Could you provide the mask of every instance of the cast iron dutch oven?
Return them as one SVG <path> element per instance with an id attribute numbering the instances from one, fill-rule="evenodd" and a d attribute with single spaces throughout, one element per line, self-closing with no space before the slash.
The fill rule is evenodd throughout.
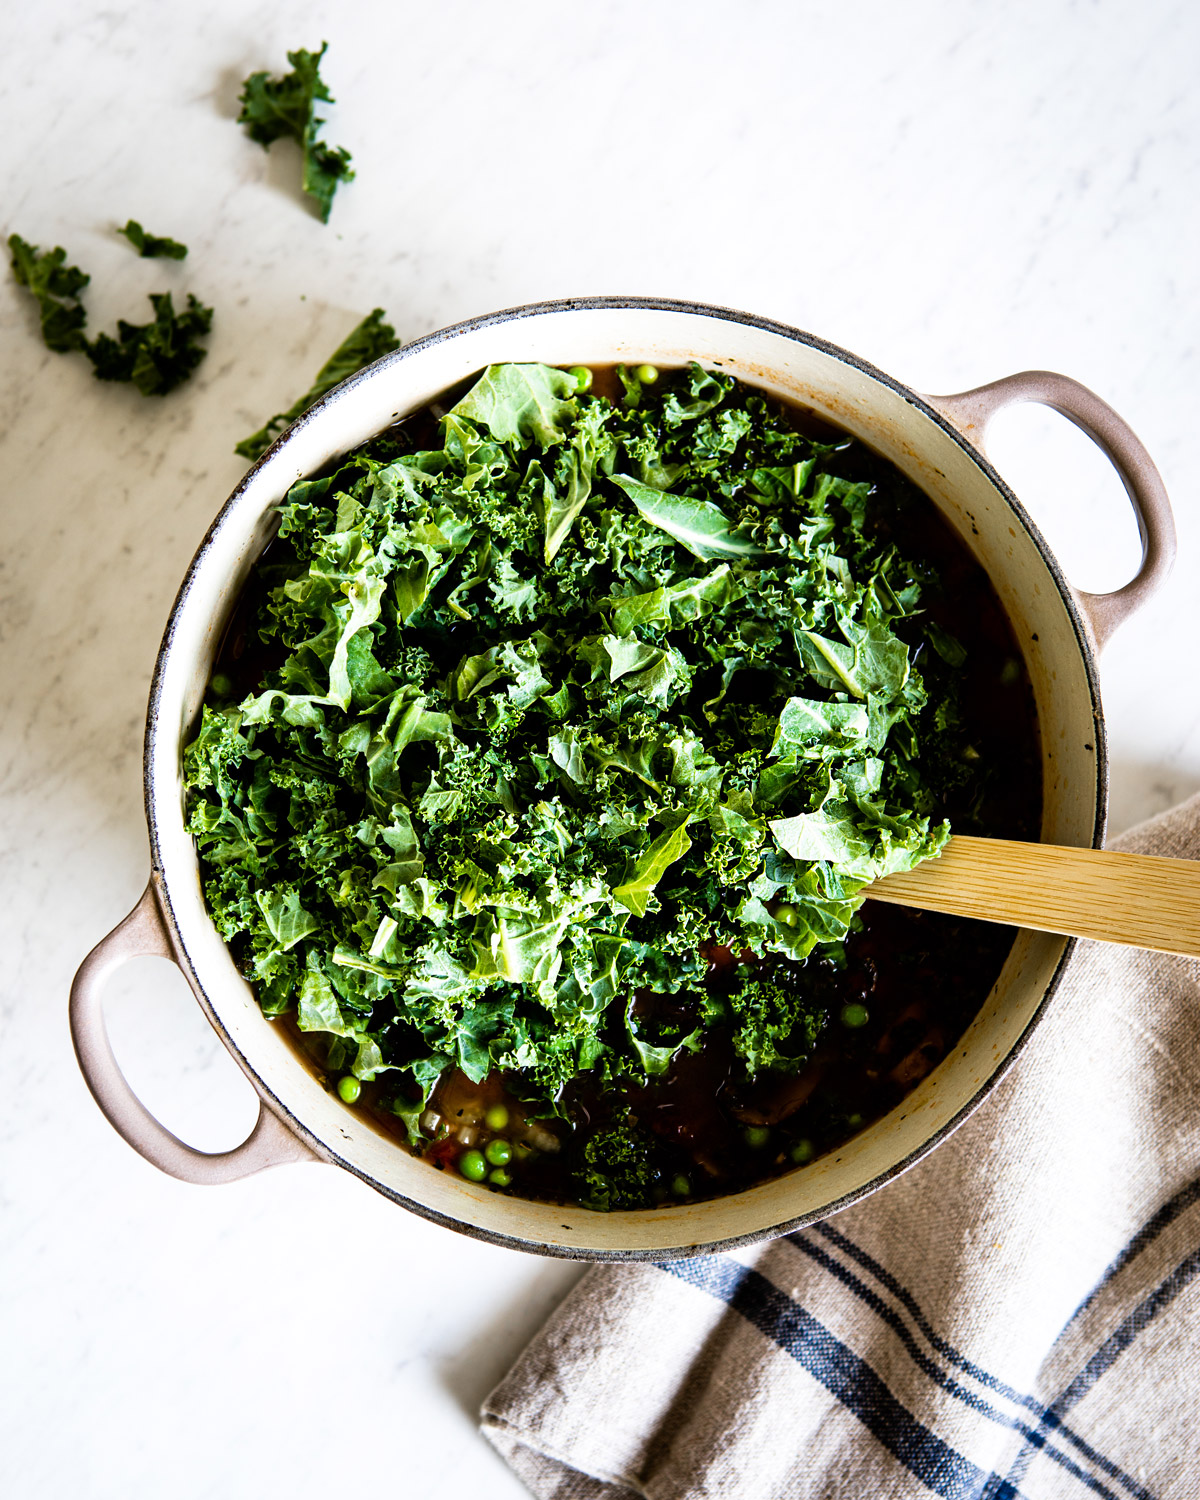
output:
<path id="1" fill-rule="evenodd" d="M 174 603 L 154 671 L 145 739 L 144 783 L 151 852 L 150 883 L 133 912 L 84 960 L 71 991 L 71 1027 L 81 1069 L 103 1113 L 131 1146 L 164 1171 L 192 1183 L 223 1183 L 277 1164 L 314 1159 L 343 1167 L 394 1201 L 434 1221 L 487 1240 L 550 1255 L 597 1259 L 669 1258 L 738 1246 L 812 1222 L 872 1192 L 936 1146 L 975 1108 L 1011 1063 L 1052 995 L 1073 945 L 1067 939 L 1021 930 L 990 997 L 954 1051 L 892 1113 L 806 1168 L 713 1201 L 607 1214 L 506 1197 L 412 1157 L 324 1089 L 261 1011 L 205 911 L 195 850 L 185 829 L 181 761 L 232 606 L 276 523 L 276 508 L 291 484 L 492 362 L 539 361 L 557 365 L 649 362 L 666 368 L 697 359 L 823 414 L 893 462 L 929 495 L 986 569 L 1013 624 L 1035 691 L 1043 758 L 1043 840 L 1077 847 L 1102 844 L 1107 802 L 1105 739 L 1095 657 L 1109 636 L 1158 586 L 1171 566 L 1176 538 L 1168 500 L 1152 460 L 1128 426 L 1100 399 L 1070 378 L 1044 372 L 1025 372 L 950 398 L 922 396 L 839 348 L 798 330 L 739 312 L 667 300 L 599 298 L 530 305 L 481 317 L 428 336 L 378 361 L 328 394 L 280 438 L 229 498 L 197 551 Z M 204 1154 L 183 1144 L 148 1113 L 125 1081 L 109 1047 L 100 1002 L 105 976 L 123 960 L 142 954 L 164 955 L 180 965 L 203 1011 L 260 1096 L 258 1123 L 245 1143 L 226 1153 Z M 1070 586 L 1035 526 L 984 455 L 986 425 L 998 410 L 1021 400 L 1047 403 L 1089 434 L 1113 461 L 1129 493 L 1143 541 L 1143 559 L 1134 580 L 1112 594 L 1088 595 Z"/>

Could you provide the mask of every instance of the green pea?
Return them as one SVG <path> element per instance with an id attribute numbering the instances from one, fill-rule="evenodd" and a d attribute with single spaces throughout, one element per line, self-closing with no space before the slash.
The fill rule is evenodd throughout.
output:
<path id="1" fill-rule="evenodd" d="M 226 674 L 218 673 L 212 679 L 210 684 L 211 690 L 215 696 L 223 698 L 231 697 L 235 689 L 232 681 Z"/>
<path id="2" fill-rule="evenodd" d="M 509 1122 L 509 1110 L 502 1104 L 497 1104 L 489 1108 L 485 1115 L 485 1122 L 489 1130 L 496 1132 L 503 1131 Z"/>
<path id="3" fill-rule="evenodd" d="M 359 1099 L 361 1092 L 361 1083 L 359 1079 L 351 1075 L 347 1075 L 338 1080 L 337 1091 L 341 1099 L 348 1104 L 353 1104 Z"/>
<path id="4" fill-rule="evenodd" d="M 639 382 L 643 384 L 652 384 L 656 382 L 659 377 L 659 371 L 653 365 L 647 364 L 642 364 L 637 367 L 634 373 Z"/>
<path id="5" fill-rule="evenodd" d="M 691 1193 L 691 1186 L 687 1177 L 682 1174 L 678 1174 L 673 1179 L 671 1185 L 671 1190 L 674 1195 L 678 1197 L 688 1197 Z"/>
<path id="6" fill-rule="evenodd" d="M 588 367 L 580 366 L 574 366 L 569 369 L 568 373 L 575 378 L 577 392 L 584 393 L 591 388 L 593 381 L 593 373 Z"/>
<path id="7" fill-rule="evenodd" d="M 469 1180 L 476 1182 L 482 1182 L 488 1173 L 488 1166 L 482 1153 L 477 1150 L 470 1150 L 463 1153 L 457 1163 L 459 1172 Z"/>
<path id="8" fill-rule="evenodd" d="M 773 915 L 776 922 L 788 928 L 795 928 L 800 924 L 802 917 L 798 908 L 790 903 L 782 902 L 775 909 Z"/>
<path id="9" fill-rule="evenodd" d="M 747 1145 L 753 1149 L 761 1149 L 769 1143 L 771 1132 L 767 1126 L 748 1126 L 744 1131 L 744 1138 Z"/>
<path id="10" fill-rule="evenodd" d="M 857 1003 L 849 1003 L 842 1007 L 840 1014 L 841 1023 L 849 1029 L 859 1029 L 865 1026 L 869 1020 L 869 1013 L 864 1005 Z"/>
<path id="11" fill-rule="evenodd" d="M 854 1113 L 847 1118 L 847 1127 L 851 1130 L 857 1130 L 861 1128 L 864 1122 L 864 1117 L 859 1113 Z"/>
<path id="12" fill-rule="evenodd" d="M 511 1161 L 513 1154 L 512 1146 L 507 1140 L 501 1137 L 497 1137 L 488 1142 L 484 1154 L 488 1162 L 494 1167 L 503 1167 Z"/>
<path id="13" fill-rule="evenodd" d="M 1004 663 L 1000 675 L 1000 683 L 1005 686 L 1013 686 L 1019 681 L 1021 673 L 1020 665 L 1016 659 L 1008 658 Z"/>
<path id="14" fill-rule="evenodd" d="M 815 1147 L 810 1139 L 802 1139 L 794 1144 L 789 1153 L 791 1161 L 798 1165 L 804 1165 L 811 1161 L 815 1155 Z"/>
<path id="15" fill-rule="evenodd" d="M 514 1155 L 518 1161 L 523 1161 L 534 1155 L 534 1148 L 523 1142 L 518 1141 L 513 1144 Z"/>
<path id="16" fill-rule="evenodd" d="M 512 1179 L 510 1174 L 502 1168 L 499 1167 L 489 1173 L 488 1177 L 488 1181 L 495 1186 L 501 1188 L 505 1188 L 511 1185 Z"/>

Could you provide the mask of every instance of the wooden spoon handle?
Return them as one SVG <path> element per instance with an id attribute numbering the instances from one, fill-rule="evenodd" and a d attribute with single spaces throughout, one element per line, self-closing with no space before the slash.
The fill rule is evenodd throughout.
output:
<path id="1" fill-rule="evenodd" d="M 885 877 L 866 888 L 866 897 L 917 908 L 1200 958 L 1200 861 L 955 835 L 940 856 L 909 871 Z"/>

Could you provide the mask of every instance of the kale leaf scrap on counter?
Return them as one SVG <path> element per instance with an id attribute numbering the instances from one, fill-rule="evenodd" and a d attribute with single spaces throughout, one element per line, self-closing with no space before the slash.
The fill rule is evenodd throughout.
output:
<path id="1" fill-rule="evenodd" d="M 159 236 L 147 232 L 138 221 L 130 219 L 118 232 L 124 236 L 136 250 L 141 258 L 166 258 L 180 260 L 186 258 L 188 251 L 187 246 L 171 237 Z"/>
<path id="2" fill-rule="evenodd" d="M 86 322 L 86 311 L 80 300 L 80 294 L 90 281 L 90 275 L 66 263 L 67 252 L 60 246 L 44 251 L 13 233 L 8 238 L 11 270 L 16 281 L 27 289 L 37 302 L 43 341 L 51 351 L 63 353 L 85 348 L 87 342 L 83 332 Z"/>
<path id="3" fill-rule="evenodd" d="M 155 313 L 153 319 L 141 326 L 119 319 L 117 338 L 102 332 L 85 349 L 97 379 L 130 382 L 144 395 L 164 395 L 186 381 L 208 352 L 197 340 L 211 331 L 213 312 L 190 293 L 183 311 L 175 310 L 170 292 L 148 295 Z"/>
<path id="4" fill-rule="evenodd" d="M 176 312 L 170 292 L 149 294 L 155 317 L 142 326 L 118 319 L 117 337 L 102 332 L 90 341 L 85 334 L 87 315 L 79 296 L 91 277 L 67 263 L 63 247 L 44 252 L 14 233 L 8 237 L 13 277 L 30 291 L 38 303 L 43 339 L 49 349 L 61 353 L 81 351 L 92 364 L 96 379 L 132 383 L 144 396 L 164 395 L 186 381 L 206 356 L 208 350 L 198 341 L 211 331 L 213 311 L 189 293 L 184 310 Z M 176 242 L 142 234 L 144 240 L 172 246 L 186 254 L 186 248 Z M 128 229 L 141 227 L 131 220 L 122 232 L 137 246 Z M 181 259 L 173 251 L 141 251 L 145 254 L 166 254 Z"/>
<path id="5" fill-rule="evenodd" d="M 251 138 L 267 149 L 279 138 L 291 138 L 302 151 L 302 190 L 314 199 L 322 222 L 327 222 L 338 184 L 352 180 L 356 174 L 350 166 L 351 154 L 344 147 L 333 148 L 317 138 L 325 121 L 314 112 L 317 101 L 335 102 L 318 70 L 329 44 L 325 42 L 316 54 L 303 49 L 286 53 L 293 71 L 276 80 L 264 71 L 256 72 L 245 79 L 240 97 L 241 109 L 238 119 Z"/>
<path id="6" fill-rule="evenodd" d="M 771 978 L 819 948 L 835 957 L 870 880 L 938 854 L 950 831 L 932 818 L 943 768 L 959 764 L 953 639 L 920 617 L 921 578 L 876 523 L 870 484 L 838 477 L 842 443 L 810 440 L 767 398 L 699 365 L 666 376 L 622 370 L 623 402 L 586 393 L 591 374 L 536 365 L 492 365 L 434 428 L 429 417 L 393 428 L 323 476 L 294 483 L 281 506 L 279 536 L 257 567 L 241 680 L 219 673 L 184 761 L 190 819 L 210 911 L 269 1015 L 296 1010 L 299 1028 L 330 1038 L 330 1068 L 378 1085 L 418 1147 L 430 1090 L 453 1067 L 475 1081 L 501 1069 L 507 1087 L 548 1118 L 579 1074 L 610 1084 L 656 1078 L 713 1023 L 729 1026 L 744 1070 L 796 1071 L 811 1053 L 820 1019 L 799 991 Z M 700 997 L 711 944 L 771 956 L 760 974 L 701 1004 L 692 1029 L 647 1019 L 635 996 Z M 600 1136 L 590 1145 L 594 1206 L 627 1206 L 620 1161 L 606 1173 Z"/>

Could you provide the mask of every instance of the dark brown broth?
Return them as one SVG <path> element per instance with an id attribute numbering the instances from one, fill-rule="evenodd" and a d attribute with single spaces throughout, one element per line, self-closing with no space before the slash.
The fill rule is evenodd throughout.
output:
<path id="1" fill-rule="evenodd" d="M 605 1092 L 578 1076 L 558 1104 L 571 1119 L 538 1122 L 495 1074 L 475 1086 L 457 1069 L 441 1079 L 430 1101 L 437 1137 L 422 1154 L 437 1168 L 452 1168 L 461 1151 L 487 1143 L 486 1109 L 501 1104 L 510 1112 L 504 1136 L 539 1147 L 512 1165 L 513 1191 L 530 1198 L 570 1202 L 582 1142 L 628 1107 L 650 1133 L 664 1201 L 674 1180 L 686 1179 L 689 1195 L 728 1194 L 834 1148 L 893 1108 L 949 1053 L 986 1000 L 1013 943 L 1012 928 L 867 902 L 845 944 L 846 963 L 841 969 L 815 954 L 801 965 L 713 948 L 706 983 L 715 990 L 731 983 L 737 963 L 765 962 L 822 1000 L 831 1018 L 810 1062 L 795 1076 L 763 1074 L 747 1084 L 724 1027 L 710 1027 L 698 1053 L 681 1053 L 662 1078 Z M 890 463 L 858 443 L 836 460 L 839 475 L 917 498 L 904 508 L 904 535 L 883 515 L 874 524 L 910 560 L 930 563 L 938 581 L 922 593 L 922 610 L 965 646 L 969 665 L 960 682 L 961 715 L 984 764 L 1003 768 L 936 809 L 957 831 L 1018 839 L 1037 839 L 1041 812 L 1041 760 L 1033 695 L 1020 650 L 988 576 L 936 508 Z M 237 604 L 215 667 L 231 679 L 239 695 L 253 690 L 276 662 L 248 630 L 254 604 L 249 587 Z M 367 1085 L 356 1108 L 407 1150 L 407 1134 L 377 1085 Z M 687 1023 L 697 1017 L 679 997 L 638 995 L 634 1015 Z M 846 435 L 807 409 L 784 405 L 794 426 L 817 441 L 841 441 Z M 289 1016 L 278 1018 L 302 1058 L 323 1078 L 321 1045 Z M 404 423 L 419 446 L 436 446 L 438 402 Z M 621 393 L 614 367 L 595 367 L 593 391 L 616 400 Z M 847 1003 L 865 1006 L 870 1020 L 858 1029 L 838 1024 Z M 914 664 L 920 669 L 923 644 L 913 634 Z"/>

